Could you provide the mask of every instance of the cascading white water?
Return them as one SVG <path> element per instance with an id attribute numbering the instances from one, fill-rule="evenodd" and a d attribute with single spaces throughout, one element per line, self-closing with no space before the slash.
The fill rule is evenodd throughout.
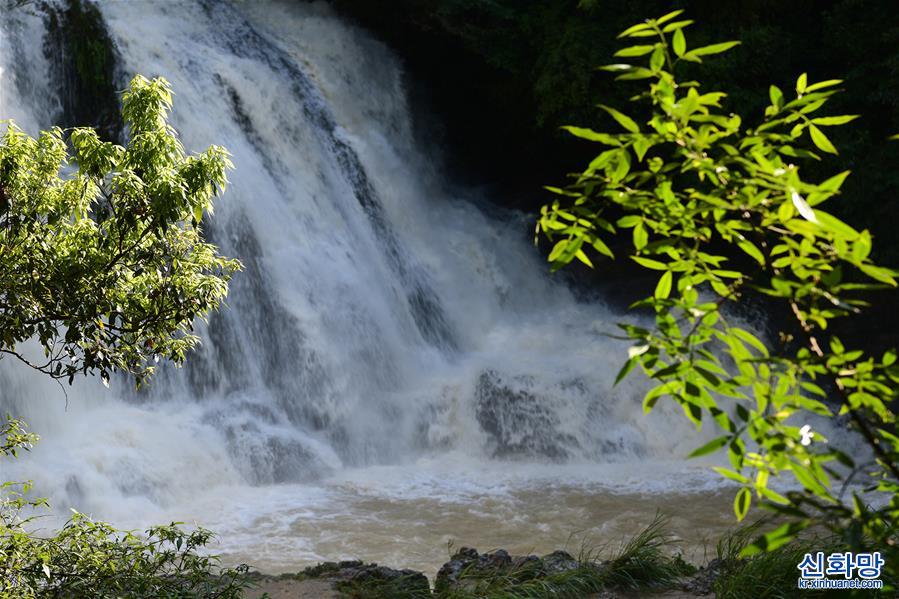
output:
<path id="1" fill-rule="evenodd" d="M 139 523 L 169 516 L 222 526 L 240 540 L 292 530 L 300 545 L 281 542 L 293 552 L 308 539 L 275 516 L 293 510 L 314 518 L 314 506 L 336 501 L 333 489 L 384 487 L 399 496 L 480 497 L 532 478 L 560 477 L 612 487 L 638 481 L 655 490 L 695 486 L 696 477 L 685 478 L 681 458 L 699 442 L 685 418 L 664 411 L 644 417 L 638 385 L 611 386 L 625 348 L 603 336 L 619 317 L 598 303 L 583 304 L 552 277 L 528 238 L 527 217 L 511 213 L 489 215 L 477 207 L 480 199 L 451 190 L 415 145 L 401 68 L 384 46 L 337 19 L 326 6 L 302 3 L 149 0 L 98 3 L 121 58 L 121 73 L 167 76 L 176 92 L 173 121 L 188 149 L 199 150 L 214 142 L 229 148 L 236 166 L 229 190 L 216 207 L 209 233 L 225 254 L 241 258 L 247 269 L 235 277 L 226 307 L 202 331 L 203 345 L 181 370 L 163 368 L 147 392 L 137 393 L 122 379 L 109 391 L 91 381 L 78 381 L 65 398 L 57 386 L 5 359 L 0 365 L 0 406 L 24 416 L 45 440 L 15 467 L 59 508 L 72 506 L 118 522 Z M 31 132 L 51 125 L 60 107 L 41 47 L 41 16 L 21 11 L 4 17 L 0 30 L 0 117 L 11 117 Z"/>

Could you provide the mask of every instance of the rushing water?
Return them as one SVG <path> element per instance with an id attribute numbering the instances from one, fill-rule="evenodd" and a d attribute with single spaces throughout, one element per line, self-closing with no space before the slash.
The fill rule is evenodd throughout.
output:
<path id="1" fill-rule="evenodd" d="M 183 370 L 163 369 L 147 392 L 135 393 L 124 379 L 105 389 L 92 380 L 77 382 L 65 399 L 58 386 L 5 360 L 0 371 L 0 407 L 24 416 L 45 439 L 14 467 L 13 476 L 27 476 L 62 511 L 71 506 L 128 527 L 172 518 L 205 524 L 220 532 L 225 553 L 271 570 L 287 570 L 318 559 L 356 556 L 431 570 L 445 557 L 447 541 L 518 550 L 548 550 L 574 542 L 603 543 L 635 531 L 661 509 L 693 550 L 727 522 L 727 501 L 716 495 L 716 480 L 682 457 L 702 441 L 683 417 L 664 408 L 643 416 L 640 383 L 611 384 L 625 348 L 603 336 L 619 317 L 598 302 L 582 303 L 551 275 L 530 242 L 526 216 L 480 209 L 484 199 L 448 184 L 428 160 L 427 131 L 414 131 L 400 67 L 384 46 L 336 18 L 326 6 L 296 2 L 120 1 L 98 3 L 119 57 L 122 88 L 132 73 L 168 77 L 176 94 L 173 121 L 191 151 L 216 143 L 230 148 L 236 167 L 229 190 L 217 207 L 209 233 L 226 254 L 240 257 L 247 269 L 235 278 L 226 307 L 202 330 L 203 344 Z M 61 105 L 39 9 L 10 11 L 0 24 L 0 116 L 14 118 L 31 133 L 56 122 Z"/>

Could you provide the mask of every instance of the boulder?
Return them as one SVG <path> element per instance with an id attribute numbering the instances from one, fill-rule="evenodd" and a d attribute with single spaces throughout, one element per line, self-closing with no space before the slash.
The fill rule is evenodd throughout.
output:
<path id="1" fill-rule="evenodd" d="M 548 575 L 557 574 L 578 568 L 582 565 L 575 558 L 565 551 L 557 551 L 542 557 L 533 555 L 521 556 L 511 556 L 507 551 L 500 549 L 493 552 L 481 554 L 474 548 L 463 547 L 452 556 L 438 571 L 435 581 L 435 592 L 440 593 L 456 589 L 473 590 L 481 579 L 499 574 L 520 581 L 542 578 Z"/>
<path id="2" fill-rule="evenodd" d="M 326 562 L 306 569 L 296 576 L 302 578 L 327 580 L 332 582 L 335 588 L 361 593 L 377 591 L 379 596 L 427 596 L 431 593 L 428 578 L 421 572 L 408 569 L 395 569 L 373 563 L 367 564 L 357 560 L 352 561 Z"/>

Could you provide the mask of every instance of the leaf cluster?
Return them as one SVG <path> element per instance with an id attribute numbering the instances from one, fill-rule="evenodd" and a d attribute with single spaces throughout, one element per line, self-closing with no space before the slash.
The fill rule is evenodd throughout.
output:
<path id="1" fill-rule="evenodd" d="M 672 399 L 698 428 L 709 419 L 722 434 L 694 452 L 695 456 L 726 450 L 731 467 L 716 469 L 740 486 L 733 503 L 737 519 L 744 519 L 754 499 L 792 519 L 747 548 L 746 553 L 783 546 L 813 522 L 847 535 L 855 548 L 871 545 L 892 553 L 896 565 L 899 516 L 899 447 L 893 408 L 899 388 L 899 367 L 893 350 L 877 357 L 847 347 L 828 331 L 832 321 L 857 314 L 868 305 L 859 294 L 897 285 L 897 272 L 871 261 L 872 237 L 868 231 L 858 231 L 823 208 L 838 194 L 848 171 L 816 182 L 800 175 L 800 165 L 838 152 L 825 130 L 852 122 L 856 115 L 822 115 L 821 110 L 839 89 L 841 80 L 812 82 L 802 73 L 788 92 L 771 85 L 765 113 L 752 120 L 724 109 L 725 92 L 704 90 L 698 81 L 680 81 L 676 75 L 685 63 L 698 63 L 737 46 L 736 40 L 690 48 L 685 32 L 692 23 L 676 11 L 630 27 L 618 36 L 634 43 L 615 54 L 623 61 L 602 67 L 621 81 L 640 81 L 645 87 L 633 97 L 631 111 L 599 106 L 616 124 L 616 133 L 566 126 L 570 134 L 601 146 L 596 156 L 569 186 L 547 188 L 559 198 L 541 210 L 536 230 L 554 243 L 548 259 L 556 269 L 576 259 L 592 267 L 591 251 L 614 258 L 607 236 L 627 234 L 632 244 L 631 261 L 659 275 L 653 295 L 634 304 L 655 314 L 654 329 L 619 324 L 632 345 L 618 381 L 638 366 L 654 383 L 642 402 L 647 413 L 662 399 Z M 762 339 L 736 322 L 727 308 L 750 294 L 760 294 L 788 308 L 799 334 L 783 331 L 775 340 Z M 865 443 L 871 457 L 858 460 L 811 428 L 820 416 L 836 423 L 842 414 Z M 768 484 L 773 477 L 792 477 L 795 490 L 785 494 Z M 870 492 L 886 500 L 869 506 Z"/>
<path id="2" fill-rule="evenodd" d="M 32 138 L 10 122 L 0 140 L 0 355 L 14 356 L 53 378 L 72 380 L 79 374 L 99 373 L 105 382 L 116 369 L 133 374 L 139 384 L 153 372 L 155 362 L 163 358 L 179 364 L 198 340 L 192 331 L 193 321 L 219 306 L 227 293 L 227 282 L 241 264 L 221 256 L 215 246 L 204 241 L 200 221 L 212 208 L 212 200 L 224 190 L 231 165 L 227 151 L 215 145 L 197 155 L 187 155 L 168 119 L 173 94 L 163 78 L 151 80 L 136 76 L 123 96 L 123 115 L 128 131 L 128 143 L 124 146 L 102 141 L 93 129 L 79 127 L 65 133 L 57 127 Z M 21 344 L 35 338 L 44 354 L 40 359 L 23 352 Z"/>
<path id="3" fill-rule="evenodd" d="M 23 599 L 52 597 L 141 598 L 150 597 L 228 599 L 240 597 L 247 584 L 245 565 L 233 569 L 220 567 L 218 557 L 204 550 L 214 536 L 206 529 L 186 530 L 177 523 L 151 527 L 142 534 L 117 530 L 105 523 L 94 521 L 77 511 L 60 530 L 49 536 L 42 536 L 36 526 L 42 510 L 48 506 L 45 499 L 29 499 L 30 483 L 4 482 L 0 487 L 0 599 Z M 0 429 L 0 457 L 15 456 L 18 450 L 29 450 L 38 437 L 28 432 L 21 421 L 7 417 Z"/>

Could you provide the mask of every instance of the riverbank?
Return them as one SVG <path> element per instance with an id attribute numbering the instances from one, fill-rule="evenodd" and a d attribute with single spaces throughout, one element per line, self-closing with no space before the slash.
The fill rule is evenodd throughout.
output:
<path id="1" fill-rule="evenodd" d="M 482 553 L 473 548 L 460 548 L 446 561 L 431 580 L 421 571 L 394 568 L 360 561 L 326 562 L 297 573 L 277 575 L 251 574 L 252 585 L 246 596 L 252 599 L 493 599 L 517 597 L 542 597 L 610 599 L 629 599 L 639 597 L 689 598 L 694 597 L 724 597 L 739 599 L 762 596 L 787 597 L 795 590 L 796 568 L 804 552 L 837 549 L 832 540 L 817 538 L 799 540 L 768 553 L 741 559 L 740 552 L 763 529 L 760 524 L 741 527 L 719 538 L 713 550 L 714 557 L 702 565 L 690 564 L 677 550 L 677 539 L 666 530 L 666 519 L 658 517 L 640 533 L 616 546 L 582 550 L 577 556 L 561 550 L 543 555 L 512 555 L 501 549 Z"/>
<path id="2" fill-rule="evenodd" d="M 548 596 L 605 599 L 628 599 L 648 596 L 672 599 L 713 596 L 714 569 L 704 568 L 698 569 L 676 558 L 662 564 L 645 562 L 635 559 L 626 564 L 612 561 L 582 561 L 562 550 L 543 556 L 512 556 L 503 550 L 482 554 L 471 548 L 462 548 L 442 567 L 433 583 L 422 573 L 414 570 L 401 570 L 357 561 L 327 562 L 298 573 L 274 576 L 255 574 L 245 596 L 249 599 L 460 599 L 509 596 L 538 597 Z M 643 574 L 657 575 L 658 580 L 643 580 Z M 649 567 L 643 572 L 636 570 L 640 566 Z"/>

